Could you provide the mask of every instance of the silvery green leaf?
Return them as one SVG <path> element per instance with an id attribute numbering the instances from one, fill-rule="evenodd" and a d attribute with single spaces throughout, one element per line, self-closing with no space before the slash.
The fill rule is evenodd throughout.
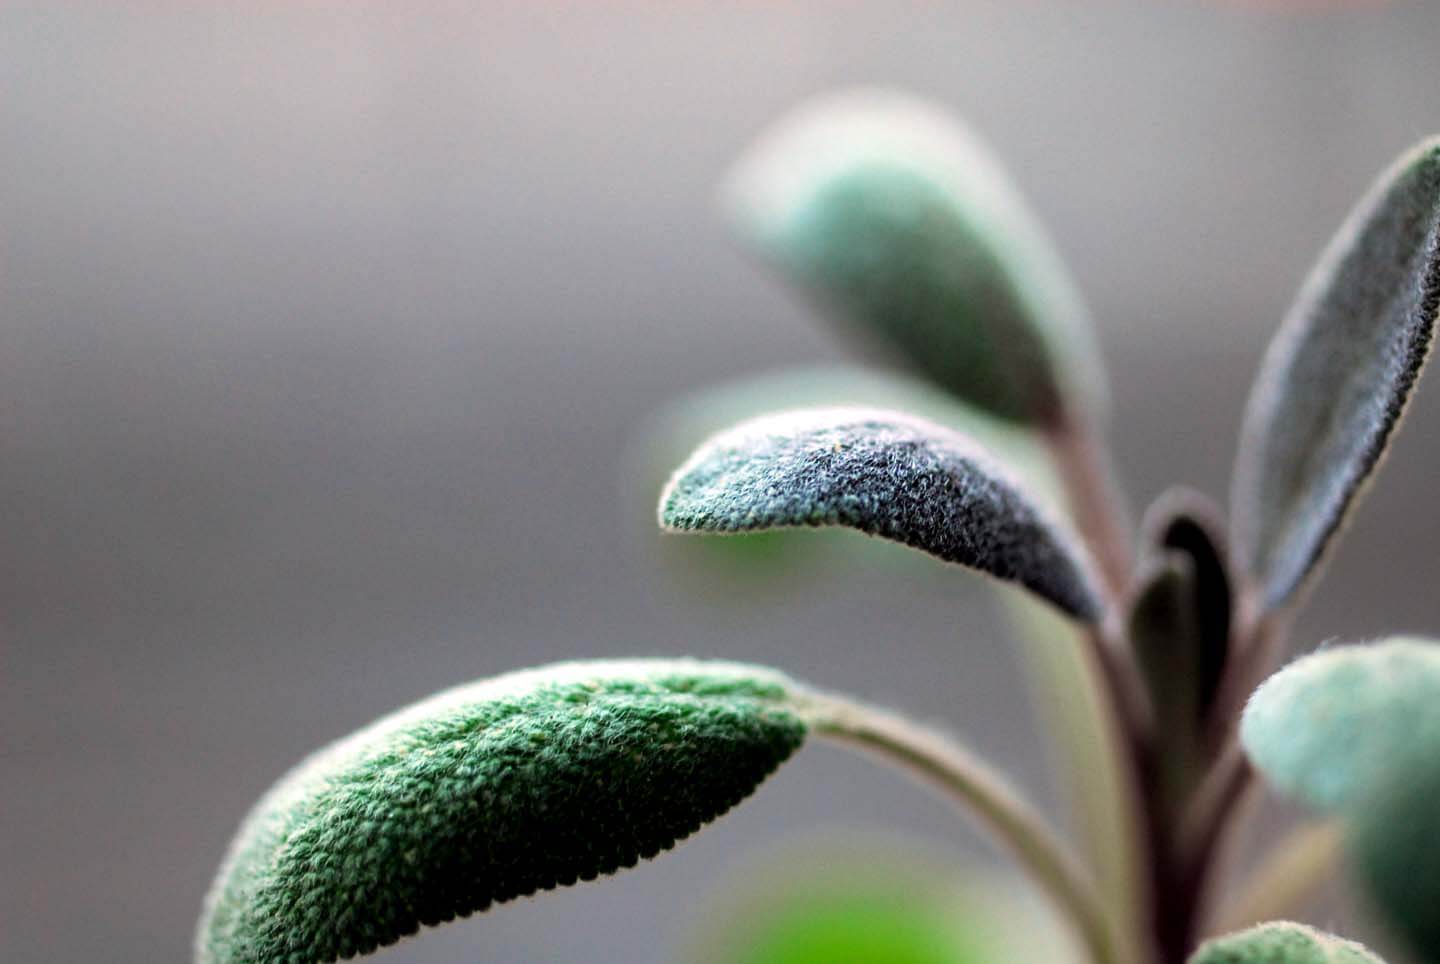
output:
<path id="1" fill-rule="evenodd" d="M 1253 694 L 1242 717 L 1239 736 L 1252 762 L 1276 788 L 1321 812 L 1343 812 L 1363 803 L 1397 772 L 1403 778 L 1409 754 L 1416 745 L 1440 746 L 1440 645 L 1419 639 L 1398 638 L 1372 644 L 1339 646 L 1305 656 L 1271 676 Z"/>
<path id="2" fill-rule="evenodd" d="M 964 399 L 1000 417 L 1028 424 L 1054 423 L 1072 408 L 1091 413 L 1102 407 L 1103 381 L 1087 314 L 1058 255 L 989 149 L 967 130 L 924 101 L 891 91 L 863 90 L 822 98 L 779 122 L 738 165 L 726 195 L 741 233 L 764 258 L 870 341 Z"/>
<path id="3" fill-rule="evenodd" d="M 211 888 L 196 938 L 196 959 L 203 964 L 326 962 L 370 952 L 418 930 L 541 890 L 609 874 L 663 851 L 742 800 L 802 743 L 807 726 L 787 705 L 795 684 L 775 671 L 732 663 L 623 660 L 561 664 L 497 677 L 447 691 L 399 711 L 313 755 L 276 784 L 246 817 Z"/>
<path id="4" fill-rule="evenodd" d="M 1236 544 L 1270 607 L 1285 605 L 1316 566 L 1383 455 L 1429 353 L 1440 295 L 1440 141 L 1430 140 L 1410 151 L 1387 171 L 1353 211 L 1312 272 L 1264 360 L 1247 411 L 1232 496 Z"/>
<path id="5" fill-rule="evenodd" d="M 865 409 L 815 409 L 781 413 L 749 421 L 709 439 L 676 471 L 660 498 L 660 523 L 669 530 L 730 533 L 800 526 L 843 526 L 902 543 L 1028 588 L 1066 612 L 1089 621 L 1100 617 L 1103 605 L 1086 557 L 1078 542 L 972 440 L 934 423 L 897 413 Z"/>
<path id="6" fill-rule="evenodd" d="M 1418 737 L 1409 764 L 1397 778 L 1389 781 L 1351 815 L 1345 838 L 1353 875 L 1373 907 L 1422 962 L 1440 961 L 1440 810 L 1440 742 L 1422 743 Z"/>
<path id="7" fill-rule="evenodd" d="M 1301 924 L 1288 922 L 1271 922 L 1206 942 L 1190 958 L 1188 964 L 1383 964 L 1382 960 L 1360 944 L 1342 939 Z"/>

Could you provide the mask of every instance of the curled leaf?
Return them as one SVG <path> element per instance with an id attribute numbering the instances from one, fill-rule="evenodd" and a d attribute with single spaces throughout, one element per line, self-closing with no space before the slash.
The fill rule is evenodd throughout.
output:
<path id="1" fill-rule="evenodd" d="M 1187 588 L 1183 591 L 1194 616 L 1193 637 L 1184 642 L 1194 647 L 1191 670 L 1196 688 L 1194 707 L 1200 715 L 1208 711 L 1216 695 L 1228 660 L 1234 605 L 1228 550 L 1221 511 L 1199 493 L 1184 489 L 1176 489 L 1168 492 L 1153 504 L 1143 527 L 1146 532 L 1149 551 L 1164 557 L 1178 554 L 1188 560 Z"/>
<path id="2" fill-rule="evenodd" d="M 1440 139 L 1418 145 L 1389 169 L 1353 211 L 1312 272 L 1266 356 L 1247 409 L 1232 494 L 1235 541 L 1271 608 L 1286 604 L 1316 566 L 1386 450 L 1430 351 L 1440 294 Z"/>
<path id="3" fill-rule="evenodd" d="M 1390 781 L 1353 814 L 1346 841 L 1354 876 L 1371 903 L 1422 962 L 1440 960 L 1440 842 L 1440 820 L 1435 809 L 1440 796 L 1440 742 L 1419 743 L 1403 778 Z"/>
<path id="4" fill-rule="evenodd" d="M 1408 780 L 1410 757 L 1416 745 L 1440 746 L 1440 645 L 1416 639 L 1399 638 L 1380 643 L 1336 647 L 1303 657 L 1270 677 L 1253 694 L 1241 719 L 1240 736 L 1249 758 L 1274 786 L 1320 812 L 1343 812 L 1360 805 L 1389 780 Z"/>
<path id="5" fill-rule="evenodd" d="M 897 92 L 866 90 L 827 97 L 782 120 L 738 165 L 727 195 L 739 226 L 754 248 L 824 306 L 948 390 L 994 414 L 1026 424 L 1052 423 L 1068 408 L 1098 409 L 1102 382 L 1087 315 L 1059 257 L 988 148 L 964 128 L 921 100 Z"/>
<path id="6" fill-rule="evenodd" d="M 1079 544 L 971 440 L 934 423 L 897 413 L 863 409 L 817 409 L 782 413 L 749 421 L 709 439 L 678 469 L 661 495 L 660 522 L 670 530 L 730 533 L 800 526 L 843 526 L 896 541 L 1024 586 L 1077 618 L 1096 620 L 1104 609 L 1092 574 Z"/>
<path id="7" fill-rule="evenodd" d="M 1301 924 L 1286 922 L 1271 922 L 1206 942 L 1190 958 L 1188 964 L 1383 964 L 1382 960 L 1360 944 L 1339 938 Z"/>
<path id="8" fill-rule="evenodd" d="M 786 705 L 794 684 L 779 673 L 742 664 L 638 660 L 562 664 L 502 676 L 446 691 L 398 712 L 313 755 L 275 785 L 247 816 L 211 888 L 197 934 L 196 958 L 201 964 L 327 962 L 373 951 L 418 930 L 519 896 L 608 874 L 665 850 L 742 800 L 801 744 L 807 727 Z"/>

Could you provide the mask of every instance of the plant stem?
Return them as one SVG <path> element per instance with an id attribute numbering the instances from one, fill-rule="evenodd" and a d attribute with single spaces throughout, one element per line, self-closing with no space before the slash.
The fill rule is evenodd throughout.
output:
<path id="1" fill-rule="evenodd" d="M 941 790 L 979 818 L 1019 860 L 1072 923 L 1095 964 L 1125 964 L 1103 908 L 1096 899 L 1093 883 L 1084 876 L 1075 858 L 1031 805 L 986 765 L 945 736 L 892 713 L 826 694 L 808 696 L 800 710 L 817 733 L 843 744 L 867 750 L 901 767 Z"/>
<path id="2" fill-rule="evenodd" d="M 1088 422 L 1079 417 L 1067 417 L 1046 428 L 1045 437 L 1053 460 L 1062 478 L 1075 522 L 1093 553 L 1102 578 L 1113 600 L 1122 598 L 1129 584 L 1132 564 L 1130 526 L 1125 514 L 1125 502 L 1121 495 L 1101 436 Z"/>

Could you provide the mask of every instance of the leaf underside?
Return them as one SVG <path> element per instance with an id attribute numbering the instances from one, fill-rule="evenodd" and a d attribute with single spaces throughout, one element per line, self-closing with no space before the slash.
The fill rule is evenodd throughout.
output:
<path id="1" fill-rule="evenodd" d="M 1317 264 L 1265 358 L 1247 411 L 1233 489 L 1234 541 L 1272 608 L 1286 604 L 1316 566 L 1385 451 L 1428 355 L 1440 300 L 1440 252 L 1436 231 L 1440 218 L 1440 141 L 1427 141 L 1400 159 L 1362 200 Z"/>
<path id="2" fill-rule="evenodd" d="M 313 755 L 271 789 L 243 824 L 211 890 L 197 937 L 196 960 L 215 964 L 331 961 L 376 950 L 418 930 L 524 895 L 614 872 L 665 850 L 742 800 L 801 744 L 806 726 L 784 705 L 790 683 L 782 674 L 738 664 L 639 660 L 564 664 L 503 676 L 445 692 L 404 709 Z"/>
<path id="3" fill-rule="evenodd" d="M 728 193 L 740 230 L 759 252 L 812 297 L 878 345 L 960 397 L 993 414 L 1024 423 L 1051 422 L 1065 403 L 1098 409 L 1103 392 L 1087 314 L 1053 247 L 988 148 L 939 110 L 895 92 L 861 91 L 825 98 L 787 118 L 739 164 Z"/>
<path id="4" fill-rule="evenodd" d="M 1026 587 L 1070 614 L 1083 619 L 1097 619 L 1103 610 L 1094 580 L 1077 542 L 970 440 L 942 426 L 898 413 L 861 409 L 817 409 L 776 414 L 744 423 L 705 442 L 676 473 L 661 496 L 660 523 L 671 530 L 730 533 L 799 526 L 843 526 L 912 546 L 946 561 L 962 564 Z"/>
<path id="5" fill-rule="evenodd" d="M 1440 747 L 1440 645 L 1415 639 L 1395 639 L 1380 643 L 1336 647 L 1303 657 L 1270 677 L 1254 692 L 1241 719 L 1240 738 L 1252 762 L 1278 790 L 1321 812 L 1343 812 L 1361 805 L 1388 782 L 1408 779 L 1416 746 Z"/>
<path id="6" fill-rule="evenodd" d="M 1208 941 L 1190 957 L 1188 964 L 1384 964 L 1380 959 L 1360 944 L 1344 940 L 1303 925 L 1289 922 L 1272 922 Z"/>

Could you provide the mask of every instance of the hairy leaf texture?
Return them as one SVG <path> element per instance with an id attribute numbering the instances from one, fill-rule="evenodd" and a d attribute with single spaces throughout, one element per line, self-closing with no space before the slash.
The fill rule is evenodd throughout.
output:
<path id="1" fill-rule="evenodd" d="M 670 530 L 731 533 L 800 526 L 843 526 L 893 540 L 1028 588 L 1066 612 L 1082 619 L 1098 619 L 1103 608 L 1087 558 L 1075 539 L 969 438 L 931 422 L 879 409 L 804 409 L 751 420 L 707 440 L 677 471 L 661 495 L 660 522 Z"/>
<path id="2" fill-rule="evenodd" d="M 452 689 L 397 712 L 311 756 L 272 788 L 246 818 L 212 886 L 197 935 L 196 960 L 208 964 L 327 962 L 373 951 L 420 929 L 488 908 L 491 904 L 614 872 L 667 849 L 743 799 L 802 743 L 807 728 L 785 705 L 793 684 L 780 673 L 740 664 L 623 660 L 561 664 L 507 675 Z"/>
<path id="3" fill-rule="evenodd" d="M 1440 140 L 1429 140 L 1413 149 L 1387 170 L 1346 221 L 1313 270 L 1265 358 L 1247 410 L 1233 488 L 1234 541 L 1272 609 L 1288 602 L 1315 568 L 1385 452 L 1430 351 L 1440 295 Z"/>
<path id="4" fill-rule="evenodd" d="M 1190 959 L 1188 964 L 1383 964 L 1382 960 L 1360 944 L 1336 937 L 1301 924 L 1286 922 L 1271 922 L 1206 942 Z"/>

